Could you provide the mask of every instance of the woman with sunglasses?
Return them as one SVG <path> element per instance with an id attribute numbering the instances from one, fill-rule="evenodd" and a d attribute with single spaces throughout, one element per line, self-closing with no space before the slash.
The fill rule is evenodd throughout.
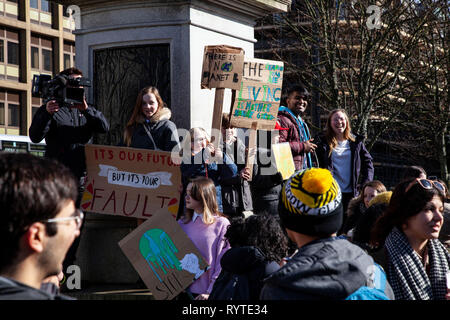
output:
<path id="1" fill-rule="evenodd" d="M 450 300 L 450 295 L 446 283 L 446 274 L 450 272 L 450 254 L 441 243 L 438 238 L 443 222 L 443 206 L 445 198 L 445 188 L 440 182 L 426 179 L 411 179 L 402 182 L 396 186 L 387 209 L 383 215 L 378 219 L 372 232 L 372 245 L 384 245 L 387 261 L 386 271 L 389 282 L 394 291 L 396 300 Z"/>
<path id="2" fill-rule="evenodd" d="M 185 197 L 185 209 L 184 214 L 178 222 L 181 227 L 198 249 L 209 266 L 206 272 L 193 282 L 186 292 L 197 300 L 207 300 L 212 290 L 214 283 L 221 271 L 220 260 L 222 256 L 229 248 L 229 244 L 225 240 L 224 236 L 230 223 L 227 218 L 223 217 L 219 211 L 216 196 L 216 189 L 212 180 L 205 177 L 198 177 L 191 180 L 187 186 Z"/>

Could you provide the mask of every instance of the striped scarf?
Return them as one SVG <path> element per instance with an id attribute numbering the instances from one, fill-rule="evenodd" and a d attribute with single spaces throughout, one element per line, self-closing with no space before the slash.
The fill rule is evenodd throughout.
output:
<path id="1" fill-rule="evenodd" d="M 450 258 L 450 254 L 437 239 L 432 239 L 428 241 L 427 245 L 430 267 L 428 275 L 421 260 L 411 247 L 405 234 L 394 228 L 387 238 L 385 244 L 389 260 L 387 271 L 388 280 L 394 292 L 396 300 L 445 300 L 445 296 L 447 292 L 446 281 L 446 273 L 449 272 Z"/>

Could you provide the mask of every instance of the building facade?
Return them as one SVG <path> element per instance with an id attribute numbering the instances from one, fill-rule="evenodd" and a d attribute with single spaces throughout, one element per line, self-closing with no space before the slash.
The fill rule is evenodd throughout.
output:
<path id="1" fill-rule="evenodd" d="M 74 21 L 67 11 L 65 6 L 44 0 L 0 0 L 0 134 L 17 135 L 27 136 L 33 115 L 42 103 L 42 99 L 32 95 L 32 81 L 34 75 L 45 74 L 53 76 L 66 68 L 75 66 L 75 36 L 72 32 L 75 28 Z"/>

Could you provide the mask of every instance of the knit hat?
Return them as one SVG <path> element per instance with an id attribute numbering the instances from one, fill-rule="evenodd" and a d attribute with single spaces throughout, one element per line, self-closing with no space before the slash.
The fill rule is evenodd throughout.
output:
<path id="1" fill-rule="evenodd" d="M 368 206 L 369 207 L 375 204 L 383 203 L 388 205 L 389 203 L 393 192 L 391 191 L 387 191 L 378 194 L 373 198 L 369 201 Z"/>
<path id="2" fill-rule="evenodd" d="M 280 194 L 279 211 L 280 220 L 284 227 L 299 233 L 312 236 L 328 236 L 336 232 L 341 228 L 343 220 L 343 216 L 342 195 L 338 183 L 332 176 L 330 171 L 326 169 L 314 168 L 310 168 L 296 173 L 285 183 Z"/>

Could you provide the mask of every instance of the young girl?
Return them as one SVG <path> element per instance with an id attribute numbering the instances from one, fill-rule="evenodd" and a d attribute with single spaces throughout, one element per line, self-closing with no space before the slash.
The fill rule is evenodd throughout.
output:
<path id="1" fill-rule="evenodd" d="M 127 124 L 124 134 L 122 145 L 129 147 L 166 151 L 171 152 L 179 143 L 179 138 L 176 125 L 170 120 L 171 116 L 171 111 L 167 108 L 156 87 L 149 86 L 144 88 L 139 92 L 135 106 L 131 117 Z"/>
<path id="2" fill-rule="evenodd" d="M 362 188 L 360 195 L 357 197 L 352 199 L 349 203 L 347 211 L 347 219 L 345 224 L 343 227 L 343 233 L 347 234 L 355 227 L 359 220 L 364 214 L 369 205 L 370 200 L 374 198 L 378 194 L 386 191 L 386 187 L 381 181 L 377 180 L 373 180 L 365 183 Z"/>
<path id="3" fill-rule="evenodd" d="M 229 248 L 229 244 L 225 241 L 224 236 L 230 223 L 227 218 L 221 216 L 218 207 L 216 197 L 216 190 L 213 181 L 205 177 L 198 177 L 191 180 L 186 188 L 184 216 L 178 222 L 184 231 L 192 241 L 210 267 L 202 276 L 192 283 L 187 290 L 194 295 L 196 300 L 207 300 L 215 282 L 221 271 L 220 261 L 223 255 Z"/>
<path id="4" fill-rule="evenodd" d="M 179 211 L 177 217 L 179 217 L 183 214 L 184 206 L 184 195 L 188 183 L 192 178 L 200 176 L 210 178 L 213 182 L 216 188 L 216 195 L 218 207 L 218 211 L 223 212 L 222 201 L 222 192 L 221 187 L 223 182 L 232 178 L 238 175 L 237 167 L 229 156 L 228 156 L 219 149 L 215 149 L 213 144 L 209 140 L 207 132 L 202 128 L 191 128 L 183 141 L 183 147 L 181 151 L 182 161 L 180 168 L 182 175 L 182 197 L 180 203 Z"/>
<path id="5" fill-rule="evenodd" d="M 344 212 L 346 212 L 350 199 L 358 196 L 361 191 L 361 186 L 367 182 L 373 180 L 374 170 L 372 161 L 372 157 L 366 148 L 363 141 L 363 137 L 352 134 L 348 114 L 342 109 L 335 109 L 330 113 L 328 117 L 324 134 L 320 137 L 316 151 L 321 169 L 322 167 L 330 170 L 337 181 L 341 189 L 343 198 L 342 202 L 344 207 Z M 344 222 L 346 220 L 344 214 Z"/>

